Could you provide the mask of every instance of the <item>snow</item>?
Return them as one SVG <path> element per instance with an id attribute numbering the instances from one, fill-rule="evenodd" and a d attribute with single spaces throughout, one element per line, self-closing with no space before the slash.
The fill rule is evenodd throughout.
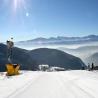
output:
<path id="1" fill-rule="evenodd" d="M 70 69 L 70 71 L 52 72 L 42 72 L 34 71 L 36 72 L 30 71 L 21 71 L 21 74 L 17 76 L 6 77 L 4 73 L 1 73 L 0 76 L 0 98 L 98 98 L 98 72 L 92 71 L 93 72 L 82 70 L 77 70 L 71 71 Z"/>

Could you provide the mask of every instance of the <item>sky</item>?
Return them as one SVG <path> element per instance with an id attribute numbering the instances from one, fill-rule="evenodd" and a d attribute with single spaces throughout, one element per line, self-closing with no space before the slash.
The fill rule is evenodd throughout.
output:
<path id="1" fill-rule="evenodd" d="M 98 0 L 0 0 L 0 41 L 5 41 L 10 38 L 13 37 L 15 41 L 19 41 L 33 39 L 39 37 L 45 37 L 45 38 L 61 36 L 84 36 L 92 34 L 94 34 L 98 35 Z"/>

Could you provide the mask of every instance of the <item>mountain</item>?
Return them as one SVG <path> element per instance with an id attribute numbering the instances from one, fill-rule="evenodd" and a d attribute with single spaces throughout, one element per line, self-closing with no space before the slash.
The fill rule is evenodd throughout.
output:
<path id="1" fill-rule="evenodd" d="M 34 58 L 29 57 L 31 56 L 29 55 L 27 50 L 22 49 L 14 47 L 13 50 L 13 61 L 12 59 L 13 63 L 17 63 L 21 65 L 21 69 L 27 70 L 31 70 L 35 69 L 36 62 L 32 59 Z M 8 63 L 7 60 L 7 49 L 6 45 L 2 44 L 0 44 L 0 71 L 5 71 L 6 69 L 5 65 Z"/>
<path id="2" fill-rule="evenodd" d="M 29 52 L 29 53 L 37 63 L 37 65 L 44 64 L 48 64 L 50 66 L 62 67 L 66 69 L 81 69 L 83 65 L 84 66 L 86 65 L 78 58 L 62 51 L 54 49 L 42 48 L 38 48 L 40 49 L 36 49 Z"/>
<path id="3" fill-rule="evenodd" d="M 82 52 L 90 50 L 93 51 L 91 50 L 96 50 L 97 51 L 98 50 L 98 46 L 83 46 L 75 49 L 71 49 L 69 50 L 74 50 L 80 52 Z"/>
<path id="4" fill-rule="evenodd" d="M 93 62 L 95 66 L 98 66 L 98 52 L 96 53 L 95 53 L 92 55 L 85 59 L 86 63 L 92 63 Z"/>
<path id="5" fill-rule="evenodd" d="M 64 37 L 60 36 L 56 37 L 44 38 L 40 37 L 35 39 L 24 41 L 22 41 L 16 42 L 16 45 L 23 45 L 26 46 L 24 45 L 30 46 L 36 44 L 34 45 L 38 44 L 36 45 L 40 45 L 44 44 L 42 45 L 53 44 L 74 44 L 85 43 L 89 42 L 98 41 L 98 35 L 87 35 L 89 36 L 79 37 Z"/>
<path id="6" fill-rule="evenodd" d="M 94 45 L 90 46 L 83 46 L 73 49 L 62 47 L 58 47 L 58 49 L 60 49 L 64 51 L 77 52 L 82 52 L 90 50 L 89 51 L 95 50 L 93 51 L 98 51 L 98 46 L 92 46 Z"/>
<path id="7" fill-rule="evenodd" d="M 83 65 L 84 67 L 85 65 L 80 59 L 76 57 L 66 53 L 59 50 L 53 49 L 41 48 L 43 49 L 38 49 L 30 51 L 22 49 L 15 47 L 13 49 L 13 63 L 17 63 L 20 64 L 22 70 L 36 70 L 38 69 L 38 65 L 43 64 L 47 64 L 51 66 L 62 67 L 66 69 L 81 69 Z M 7 49 L 6 45 L 2 44 L 0 44 L 0 71 L 5 71 L 6 69 L 5 65 L 8 63 L 7 60 Z"/>
<path id="8" fill-rule="evenodd" d="M 98 52 L 98 46 L 92 46 L 94 45 L 90 46 L 82 46 L 78 48 L 72 49 L 67 48 L 63 47 L 56 48 L 58 49 L 65 52 L 69 53 L 82 59 L 83 60 L 93 54 L 97 52 Z M 89 51 L 88 52 L 88 50 L 89 50 Z"/>

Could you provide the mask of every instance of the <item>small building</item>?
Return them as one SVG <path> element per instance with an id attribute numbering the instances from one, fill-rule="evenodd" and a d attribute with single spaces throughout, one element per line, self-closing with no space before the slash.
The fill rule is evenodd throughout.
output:
<path id="1" fill-rule="evenodd" d="M 65 68 L 59 67 L 52 67 L 51 66 L 50 71 L 65 71 Z"/>
<path id="2" fill-rule="evenodd" d="M 43 64 L 41 65 L 39 65 L 39 70 L 42 71 L 48 71 L 49 69 L 49 65 L 45 64 L 47 65 Z"/>

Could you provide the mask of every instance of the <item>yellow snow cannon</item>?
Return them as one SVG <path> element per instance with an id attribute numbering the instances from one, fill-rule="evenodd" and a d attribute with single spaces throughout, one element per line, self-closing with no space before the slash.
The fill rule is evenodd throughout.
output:
<path id="1" fill-rule="evenodd" d="M 20 65 L 16 64 L 6 64 L 7 72 L 6 76 L 7 75 L 8 76 L 19 75 L 19 71 Z"/>
<path id="2" fill-rule="evenodd" d="M 16 64 L 13 64 L 12 59 L 12 55 L 13 57 L 12 52 L 14 44 L 13 40 L 12 42 L 13 38 L 10 39 L 12 40 L 8 40 L 6 41 L 7 47 L 7 52 L 8 64 L 6 64 L 7 74 L 6 75 L 10 76 L 14 75 L 18 75 L 19 73 L 19 71 L 20 65 Z"/>

